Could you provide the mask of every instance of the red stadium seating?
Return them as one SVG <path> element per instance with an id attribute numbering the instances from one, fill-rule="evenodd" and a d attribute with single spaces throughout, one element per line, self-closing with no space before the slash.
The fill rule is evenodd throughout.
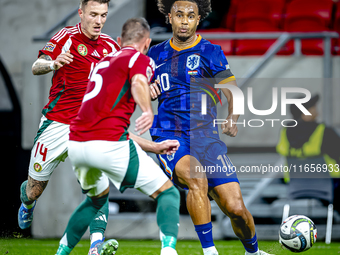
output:
<path id="1" fill-rule="evenodd" d="M 231 0 L 228 12 L 224 17 L 221 25 L 222 25 L 223 28 L 226 28 L 232 31 L 234 31 L 235 24 L 235 20 L 237 11 L 237 6 L 239 1 L 237 0 Z"/>
<path id="2" fill-rule="evenodd" d="M 334 21 L 334 27 L 333 25 L 334 30 L 340 34 L 340 0 L 336 5 L 336 9 Z M 340 55 L 340 39 L 334 39 L 332 40 L 333 44 L 333 54 L 338 55 Z"/>
<path id="3" fill-rule="evenodd" d="M 211 40 L 209 39 L 210 42 L 214 44 L 220 45 L 225 55 L 233 55 L 233 40 L 219 39 L 215 39 Z M 204 32 L 204 33 L 215 32 L 213 33 L 220 32 L 232 32 L 228 29 L 218 28 L 219 29 L 214 29 L 200 30 L 196 31 L 199 33 Z"/>
<path id="4" fill-rule="evenodd" d="M 281 23 L 282 15 L 284 8 L 284 0 L 244 0 L 239 2 L 237 12 L 235 23 L 235 32 L 279 32 Z M 237 40 L 235 43 L 235 55 L 261 55 L 265 53 L 268 49 L 276 40 Z"/>
<path id="5" fill-rule="evenodd" d="M 284 30 L 290 32 L 314 32 L 329 31 L 331 22 L 332 15 L 333 1 L 331 0 L 292 0 L 287 4 L 286 13 L 286 17 L 284 23 Z M 311 39 L 309 40 L 302 40 L 302 53 L 308 55 L 323 55 L 323 43 L 322 39 Z M 294 44 L 292 41 L 287 44 L 286 54 L 292 54 L 294 51 Z"/>

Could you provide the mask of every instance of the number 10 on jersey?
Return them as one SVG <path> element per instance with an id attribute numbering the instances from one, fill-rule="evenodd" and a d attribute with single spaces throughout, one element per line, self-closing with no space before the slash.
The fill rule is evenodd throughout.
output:
<path id="1" fill-rule="evenodd" d="M 161 87 L 162 92 L 167 91 L 170 89 L 169 75 L 168 73 L 164 73 L 162 74 L 157 76 L 157 80 L 160 81 Z"/>

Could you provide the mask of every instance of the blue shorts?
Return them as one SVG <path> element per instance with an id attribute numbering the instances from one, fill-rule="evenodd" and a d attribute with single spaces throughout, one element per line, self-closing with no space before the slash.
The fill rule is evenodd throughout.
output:
<path id="1" fill-rule="evenodd" d="M 237 182 L 239 183 L 236 172 L 236 168 L 226 154 L 227 150 L 225 143 L 218 139 L 209 137 L 203 137 L 198 139 L 182 138 L 174 136 L 175 137 L 153 137 L 155 142 L 160 142 L 169 139 L 178 140 L 180 144 L 179 150 L 172 155 L 157 155 L 163 170 L 175 184 L 184 188 L 183 185 L 179 184 L 174 170 L 177 163 L 183 156 L 190 155 L 196 158 L 201 163 L 202 167 L 196 167 L 195 171 L 200 171 L 205 172 L 208 180 L 208 184 L 209 188 L 213 188 L 219 185 L 231 182 Z"/>

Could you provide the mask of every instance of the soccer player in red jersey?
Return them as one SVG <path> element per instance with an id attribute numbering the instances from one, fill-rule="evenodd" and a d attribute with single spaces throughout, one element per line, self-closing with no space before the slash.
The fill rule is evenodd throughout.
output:
<path id="1" fill-rule="evenodd" d="M 151 127 L 154 115 L 152 110 L 149 87 L 150 82 L 154 75 L 155 66 L 154 61 L 145 55 L 151 42 L 150 35 L 150 28 L 145 18 L 134 18 L 127 21 L 123 26 L 121 38 L 117 39 L 122 48 L 119 52 L 109 54 L 94 68 L 78 115 L 71 123 L 70 130 L 69 155 L 79 182 L 84 190 L 88 190 L 91 195 L 86 198 L 86 203 L 82 203 L 78 208 L 88 217 L 80 221 L 90 222 L 107 199 L 108 195 L 108 186 L 101 176 L 105 174 L 122 194 L 128 188 L 135 188 L 157 201 L 157 222 L 160 229 L 162 246 L 161 255 L 177 255 L 175 248 L 177 239 L 179 219 L 179 193 L 160 168 L 143 150 L 158 153 L 166 153 L 170 154 L 177 151 L 179 144 L 176 140 L 167 140 L 161 143 L 155 143 L 131 134 L 127 131 L 130 124 L 130 118 L 138 104 L 143 113 L 136 121 L 136 130 L 140 136 Z M 116 248 L 105 243 L 97 248 L 97 254 L 113 254 Z M 69 225 L 81 220 L 73 215 L 69 221 Z"/>
<path id="2" fill-rule="evenodd" d="M 46 74 L 53 71 L 52 85 L 49 96 L 49 102 L 43 109 L 43 114 L 31 154 L 28 179 L 22 184 L 20 197 L 22 202 L 18 215 L 19 226 L 23 229 L 29 228 L 33 219 L 33 211 L 37 200 L 44 190 L 54 170 L 60 162 L 66 159 L 68 151 L 69 129 L 70 122 L 77 114 L 85 92 L 90 74 L 99 61 L 107 55 L 120 49 L 119 45 L 110 37 L 101 32 L 107 17 L 109 0 L 81 0 L 78 12 L 81 20 L 77 25 L 63 28 L 50 39 L 43 49 L 39 51 L 38 59 L 33 63 L 32 70 L 34 75 Z M 107 222 L 101 221 L 94 221 L 90 228 L 91 235 L 95 233 L 93 241 L 102 240 Z M 108 200 L 98 214 L 108 215 Z M 107 177 L 102 177 L 109 183 Z M 72 242 L 68 244 L 72 247 Z"/>

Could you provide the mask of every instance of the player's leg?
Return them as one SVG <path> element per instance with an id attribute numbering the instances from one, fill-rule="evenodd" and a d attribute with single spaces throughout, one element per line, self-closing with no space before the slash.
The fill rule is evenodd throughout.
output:
<path id="1" fill-rule="evenodd" d="M 157 201 L 157 207 L 156 211 L 157 219 L 157 223 L 160 229 L 160 237 L 162 245 L 161 255 L 166 255 L 177 254 L 176 249 L 177 238 L 179 223 L 179 211 L 180 195 L 178 190 L 173 185 L 170 180 L 166 180 L 165 184 L 150 196 Z M 159 171 L 163 171 L 160 168 Z"/>
<path id="2" fill-rule="evenodd" d="M 180 159 L 177 163 L 175 167 L 175 172 L 179 182 L 189 188 L 187 196 L 186 201 L 187 208 L 195 227 L 195 231 L 196 231 L 202 246 L 204 254 L 217 254 L 217 252 L 213 240 L 212 230 L 211 215 L 211 207 L 209 199 L 207 195 L 208 191 L 208 183 L 206 178 L 202 176 L 200 177 L 194 176 L 195 174 L 196 166 L 200 167 L 201 165 L 195 157 L 187 155 Z"/>
<path id="3" fill-rule="evenodd" d="M 59 255 L 68 255 L 80 240 L 86 231 L 91 222 L 95 217 L 98 212 L 103 206 L 106 202 L 108 198 L 109 189 L 107 187 L 102 193 L 97 196 L 91 197 L 87 195 L 85 199 L 75 210 L 72 214 L 69 221 L 63 236 L 60 241 L 58 250 L 56 254 Z M 103 240 L 99 240 L 90 250 L 89 254 L 98 254 L 98 248 L 103 242 Z"/>
<path id="4" fill-rule="evenodd" d="M 67 157 L 67 146 L 69 130 L 68 125 L 48 120 L 44 117 L 42 117 L 39 130 L 38 130 L 34 145 L 31 152 L 31 156 L 29 166 L 29 173 L 28 180 L 23 182 L 20 188 L 20 198 L 22 202 L 18 214 L 18 223 L 21 229 L 26 229 L 31 225 L 33 218 L 33 212 L 37 200 L 43 192 L 47 185 L 48 181 L 54 170 L 58 165 L 62 161 Z"/>
<path id="5" fill-rule="evenodd" d="M 190 156 L 191 149 L 190 148 L 190 141 L 174 137 L 160 137 L 154 141 L 156 142 L 160 142 L 167 139 L 177 139 L 180 143 L 179 150 L 171 157 L 163 155 L 157 155 L 163 168 L 171 179 L 173 179 L 178 184 L 189 189 L 187 196 L 187 208 L 190 215 L 195 226 L 196 231 L 202 246 L 204 254 L 217 254 L 217 252 L 213 242 L 211 218 L 211 213 L 210 202 L 207 196 L 208 189 L 208 185 L 205 173 L 200 172 L 196 172 L 196 167 L 200 168 L 201 166 L 196 157 Z"/>
<path id="6" fill-rule="evenodd" d="M 160 237 L 162 245 L 161 255 L 177 255 L 176 248 L 177 238 L 179 223 L 179 212 L 180 196 L 178 191 L 156 163 L 135 143 L 131 141 L 130 144 L 130 156 L 133 164 L 129 164 L 131 168 L 129 166 L 124 179 L 131 182 L 129 187 L 134 187 L 157 201 L 157 207 L 156 211 L 157 217 L 157 223 L 160 229 Z M 128 183 L 123 181 L 119 188 Z M 138 165 L 138 171 L 134 171 Z"/>
<path id="7" fill-rule="evenodd" d="M 246 251 L 246 254 L 255 254 L 259 255 L 261 254 L 265 255 L 266 253 L 258 249 L 257 237 L 256 235 L 254 221 L 252 216 L 244 204 L 239 184 L 236 173 L 235 168 L 226 153 L 225 144 L 219 140 L 208 142 L 208 151 L 203 165 L 215 165 L 217 171 L 211 174 L 207 173 L 210 190 L 209 195 L 213 198 L 224 213 L 230 218 L 233 230 L 241 241 Z"/>
<path id="8" fill-rule="evenodd" d="M 88 159 L 84 159 L 83 154 L 78 152 L 83 152 L 82 143 L 72 143 L 70 140 L 69 147 L 69 155 L 78 179 L 83 189 L 86 190 L 87 197 L 74 211 L 69 221 L 58 248 L 57 255 L 65 255 L 69 254 L 79 241 L 87 229 L 90 224 L 95 231 L 92 230 L 91 246 L 90 249 L 89 254 L 93 255 L 102 254 L 108 255 L 113 253 L 118 247 L 116 240 L 109 240 L 104 243 L 103 235 L 107 225 L 108 209 L 108 201 L 109 183 L 108 178 L 97 169 L 81 166 Z M 106 250 L 101 251 L 104 247 Z M 95 220 L 99 217 L 99 220 Z"/>
<path id="9" fill-rule="evenodd" d="M 237 237 L 239 237 L 245 248 L 249 252 L 256 252 L 258 248 L 256 238 L 254 221 L 252 216 L 245 206 L 243 200 L 241 192 L 239 183 L 235 182 L 230 182 L 228 183 L 222 184 L 215 187 L 209 192 L 210 196 L 214 199 L 223 212 L 230 218 L 232 227 Z"/>

